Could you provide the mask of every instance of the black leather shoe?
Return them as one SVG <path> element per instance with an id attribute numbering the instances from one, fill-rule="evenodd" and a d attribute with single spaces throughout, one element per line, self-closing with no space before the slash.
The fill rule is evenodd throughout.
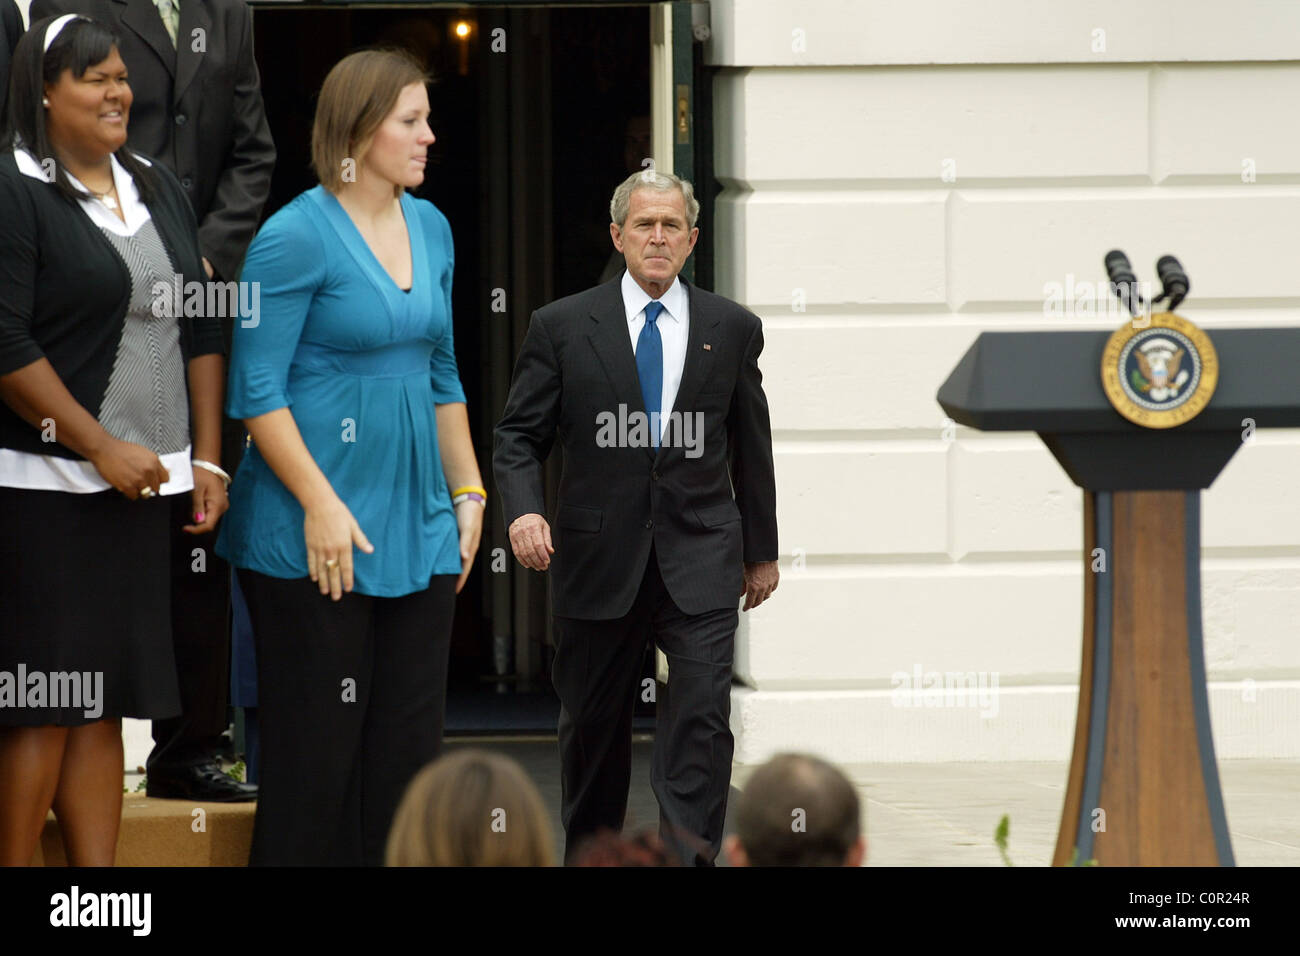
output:
<path id="1" fill-rule="evenodd" d="M 257 799 L 258 789 L 256 785 L 238 781 L 223 772 L 214 761 L 187 767 L 171 769 L 166 771 L 150 770 L 146 778 L 146 796 L 153 798 L 184 799 L 200 802 L 247 802 Z"/>

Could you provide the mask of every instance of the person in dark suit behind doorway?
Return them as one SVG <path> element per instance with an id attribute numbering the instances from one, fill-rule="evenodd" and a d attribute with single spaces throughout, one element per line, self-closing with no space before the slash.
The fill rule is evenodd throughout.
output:
<path id="1" fill-rule="evenodd" d="M 534 311 L 515 368 L 507 404 L 497 428 L 494 467 L 514 555 L 528 569 L 548 571 L 557 642 L 552 678 L 561 702 L 559 726 L 566 861 L 573 862 L 585 837 L 623 826 L 630 780 L 631 725 L 647 640 L 656 641 L 669 660 L 668 690 L 658 699 L 652 774 L 663 840 L 689 862 L 711 865 L 721 845 L 734 745 L 729 720 L 733 649 L 740 594 L 746 611 L 763 603 L 777 586 L 777 528 L 769 414 L 758 365 L 763 339 L 759 317 L 721 296 L 700 289 L 678 276 L 698 237 L 698 204 L 687 181 L 650 171 L 632 174 L 614 191 L 610 235 L 628 266 L 620 277 Z M 553 525 L 544 516 L 543 466 L 557 438 L 563 448 L 563 467 Z"/>
<path id="2" fill-rule="evenodd" d="M 194 209 L 204 267 L 210 280 L 236 280 L 269 193 L 275 153 L 264 109 L 253 51 L 252 18 L 245 0 L 32 0 L 32 19 L 74 12 L 110 26 L 117 36 L 133 94 L 128 145 L 167 166 L 177 176 Z M 179 718 L 153 721 L 154 748 L 147 765 L 148 796 L 229 802 L 255 799 L 256 787 L 233 780 L 220 770 L 215 756 L 226 726 L 230 653 L 230 571 L 214 550 L 215 534 L 189 535 L 181 529 L 198 518 L 185 512 L 181 495 L 173 515 L 172 616 L 183 712 Z M 216 464 L 228 485 L 243 450 L 243 425 L 223 418 L 222 456 Z M 234 316 L 225 316 L 221 322 L 229 350 Z M 196 565 L 195 550 L 202 549 L 204 564 Z"/>
<path id="3" fill-rule="evenodd" d="M 13 0 L 0 0 L 0 125 L 2 125 L 5 112 L 12 55 L 24 31 L 22 16 Z"/>

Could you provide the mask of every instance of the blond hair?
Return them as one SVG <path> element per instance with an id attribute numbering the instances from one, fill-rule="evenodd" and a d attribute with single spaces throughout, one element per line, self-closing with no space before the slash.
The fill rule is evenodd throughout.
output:
<path id="1" fill-rule="evenodd" d="M 537 789 L 518 763 L 507 757 L 471 747 L 445 756 L 424 767 L 409 785 L 394 818 L 387 845 L 386 864 L 390 866 L 554 866 L 554 845 L 548 813 Z"/>
<path id="2" fill-rule="evenodd" d="M 394 108 L 402 89 L 414 83 L 428 84 L 429 76 L 412 54 L 400 49 L 361 50 L 349 55 L 335 64 L 326 77 L 320 91 L 313 124 L 311 143 L 312 163 L 320 183 L 330 192 L 338 193 L 343 185 L 344 161 L 359 163 L 375 133 Z M 401 187 L 396 185 L 394 193 L 400 195 Z"/>

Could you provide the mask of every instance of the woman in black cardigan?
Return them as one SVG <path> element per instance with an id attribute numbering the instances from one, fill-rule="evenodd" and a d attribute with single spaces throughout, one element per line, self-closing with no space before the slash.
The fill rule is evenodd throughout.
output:
<path id="1" fill-rule="evenodd" d="M 125 149 L 131 94 L 112 32 L 90 19 L 67 16 L 36 22 L 17 47 L 0 166 L 0 463 L 0 863 L 23 865 L 32 858 L 49 808 L 55 809 L 71 865 L 112 865 L 121 809 L 123 756 L 120 717 L 167 718 L 180 710 L 170 630 L 169 561 L 184 561 L 202 574 L 202 554 L 170 554 L 167 494 L 191 494 L 194 534 L 209 531 L 228 505 L 219 457 L 223 370 L 221 332 L 216 319 L 186 315 L 172 293 L 178 283 L 204 280 L 194 217 L 180 185 L 166 169 Z"/>

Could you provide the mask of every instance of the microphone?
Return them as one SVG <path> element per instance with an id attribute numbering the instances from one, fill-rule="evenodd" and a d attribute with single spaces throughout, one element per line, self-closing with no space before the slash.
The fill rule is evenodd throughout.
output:
<path id="1" fill-rule="evenodd" d="M 1110 281 L 1110 290 L 1135 317 L 1141 313 L 1143 301 L 1138 288 L 1138 283 L 1129 259 L 1121 250 L 1115 249 L 1106 254 L 1104 261 Z"/>
<path id="2" fill-rule="evenodd" d="M 1169 298 L 1168 309 L 1171 313 L 1186 296 L 1190 288 L 1190 281 L 1185 271 L 1178 260 L 1172 255 L 1164 255 L 1156 262 L 1156 269 L 1162 285 L 1161 294 L 1154 301 L 1160 301 L 1165 298 Z"/>

